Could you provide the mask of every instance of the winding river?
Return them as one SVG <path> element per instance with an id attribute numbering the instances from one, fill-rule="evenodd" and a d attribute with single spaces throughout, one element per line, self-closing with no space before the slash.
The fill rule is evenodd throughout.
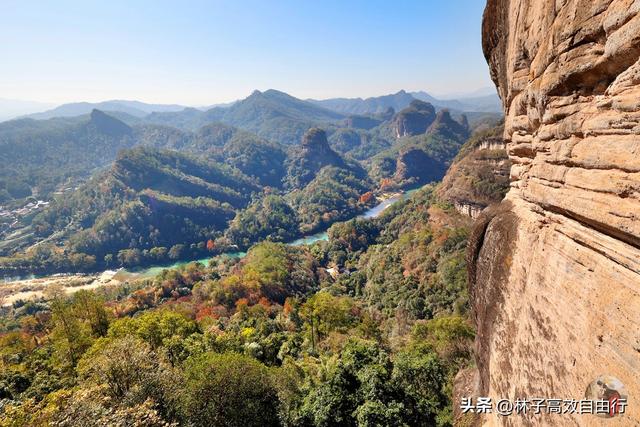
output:
<path id="1" fill-rule="evenodd" d="M 124 279 L 133 279 L 138 278 L 153 277 L 161 272 L 165 269 L 175 268 L 195 261 L 200 262 L 206 265 L 211 257 L 200 259 L 195 259 L 182 261 L 171 264 L 162 265 L 139 269 L 121 269 L 118 273 L 119 278 Z M 402 193 L 398 193 L 386 198 L 378 204 L 356 217 L 358 218 L 376 218 L 387 208 L 397 201 L 404 200 L 418 189 L 413 189 Z M 313 244 L 315 242 L 329 239 L 326 231 L 310 234 L 287 243 L 288 244 L 294 246 Z M 222 253 L 220 256 L 226 256 L 234 258 L 241 258 L 245 256 L 245 252 Z"/>
<path id="2" fill-rule="evenodd" d="M 211 258 L 211 257 L 200 259 L 190 259 L 168 264 L 159 265 L 142 268 L 121 269 L 116 272 L 112 272 L 112 277 L 122 281 L 141 278 L 153 277 L 166 269 L 171 269 L 194 262 L 199 262 L 206 264 Z M 357 218 L 373 218 L 377 217 L 388 207 L 398 201 L 408 198 L 416 189 L 400 193 L 394 194 L 380 202 L 380 203 L 357 216 Z M 317 241 L 327 240 L 328 236 L 327 231 L 317 233 L 305 236 L 287 243 L 293 246 L 311 244 Z M 3 283 L 9 283 L 14 281 L 39 278 L 44 276 L 29 275 L 21 277 L 5 278 Z M 241 258 L 245 256 L 247 252 L 230 252 L 219 255 L 235 258 Z M 111 272 L 106 271 L 101 274 L 107 274 Z M 0 278 L 0 283 L 2 282 L 2 278 Z"/>

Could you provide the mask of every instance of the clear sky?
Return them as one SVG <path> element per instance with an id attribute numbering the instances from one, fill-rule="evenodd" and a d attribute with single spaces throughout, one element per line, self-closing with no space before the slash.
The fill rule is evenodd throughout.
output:
<path id="1" fill-rule="evenodd" d="M 426 90 L 437 94 L 469 91 L 491 85 L 481 48 L 480 26 L 484 0 L 437 1 L 433 0 L 314 0 L 208 0 L 164 1 L 160 0 L 48 1 L 3 0 L 0 6 L 0 97 L 47 102 L 96 101 L 111 99 L 134 99 L 150 102 L 204 105 L 244 98 L 254 90 L 279 89 L 301 98 L 362 97 L 381 95 L 401 90 Z"/>

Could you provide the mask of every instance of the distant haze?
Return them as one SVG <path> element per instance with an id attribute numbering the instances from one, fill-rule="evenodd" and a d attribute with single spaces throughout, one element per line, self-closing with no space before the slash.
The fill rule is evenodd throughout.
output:
<path id="1" fill-rule="evenodd" d="M 480 25 L 484 0 L 441 2 L 419 0 L 396 2 L 354 0 L 350 1 L 303 2 L 288 0 L 274 2 L 229 0 L 177 2 L 129 1 L 90 2 L 69 0 L 58 2 L 25 2 L 10 0 L 3 3 L 0 25 L 6 37 L 0 48 L 3 65 L 0 93 L 3 98 L 60 104 L 74 102 L 98 102 L 115 99 L 136 100 L 154 104 L 209 105 L 245 98 L 255 89 L 279 88 L 299 98 L 369 97 L 395 93 L 401 89 L 439 94 L 470 92 L 491 85 L 486 64 L 481 52 Z"/>
<path id="2" fill-rule="evenodd" d="M 216 110 L 221 111 L 242 102 L 243 100 L 194 108 L 190 106 L 175 104 L 151 104 L 129 100 L 108 100 L 95 103 L 83 102 L 68 103 L 57 106 L 50 104 L 34 102 L 0 99 L 0 122 L 17 118 L 27 118 L 43 120 L 59 117 L 73 117 L 87 114 L 95 109 L 112 112 L 123 113 L 133 118 L 141 118 L 158 113 L 182 112 L 194 117 L 203 112 Z M 425 91 L 407 92 L 402 90 L 394 94 L 387 94 L 379 97 L 335 98 L 315 100 L 307 99 L 311 104 L 315 104 L 343 114 L 375 114 L 384 112 L 390 107 L 398 111 L 408 106 L 412 100 L 417 99 L 431 103 L 438 108 L 445 108 L 460 112 L 481 112 L 502 113 L 502 104 L 493 88 L 483 88 L 469 93 L 460 93 L 457 98 L 443 96 L 438 99 Z M 296 100 L 285 93 L 279 91 L 271 90 L 266 92 L 276 96 L 281 96 L 291 100 Z M 253 98 L 258 91 L 254 91 L 248 99 Z"/>
<path id="3" fill-rule="evenodd" d="M 7 120 L 12 118 L 34 113 L 46 110 L 55 106 L 55 104 L 20 100 L 2 99 L 0 97 L 0 121 Z"/>

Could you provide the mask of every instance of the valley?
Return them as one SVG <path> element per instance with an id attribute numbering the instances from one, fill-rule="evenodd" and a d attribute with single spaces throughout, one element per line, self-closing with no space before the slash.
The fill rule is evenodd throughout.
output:
<path id="1" fill-rule="evenodd" d="M 0 361 L 10 351 L 21 355 L 0 373 L 0 395 L 6 399 L 0 422 L 21 417 L 31 425 L 35 416 L 50 422 L 66 416 L 81 424 L 120 422 L 130 416 L 120 412 L 106 415 L 112 404 L 99 403 L 91 421 L 84 414 L 66 415 L 67 408 L 84 408 L 88 403 L 61 383 L 77 384 L 78 394 L 87 392 L 89 373 L 72 380 L 74 372 L 110 366 L 128 356 L 113 354 L 101 363 L 102 352 L 128 348 L 144 360 L 159 358 L 159 375 L 168 375 L 171 364 L 180 387 L 172 392 L 167 381 L 154 387 L 164 396 L 147 394 L 140 389 L 155 380 L 145 376 L 135 387 L 152 407 L 135 398 L 128 404 L 116 397 L 118 411 L 138 410 L 136 417 L 181 422 L 196 419 L 199 408 L 220 408 L 210 402 L 189 407 L 191 364 L 206 368 L 210 362 L 195 362 L 198 357 L 227 357 L 220 367 L 237 364 L 242 372 L 256 368 L 266 389 L 247 399 L 266 402 L 259 415 L 250 415 L 250 424 L 291 425 L 323 425 L 335 419 L 352 420 L 354 411 L 365 414 L 372 405 L 400 405 L 409 409 L 402 414 L 357 415 L 403 419 L 410 424 L 439 423 L 449 426 L 453 418 L 451 389 L 455 373 L 470 363 L 472 330 L 468 323 L 465 250 L 472 218 L 457 207 L 460 197 L 441 182 L 467 183 L 465 202 L 496 203 L 504 193 L 506 184 L 490 171 L 503 166 L 504 151 L 491 145 L 500 117 L 491 115 L 471 126 L 466 114 L 449 112 L 413 98 L 402 109 L 348 116 L 276 91 L 264 91 L 232 105 L 201 114 L 188 110 L 136 115 L 95 110 L 84 116 L 0 123 L 12 142 L 13 177 L 24 176 L 29 188 L 57 188 L 72 179 L 80 183 L 63 194 L 41 192 L 45 205 L 9 192 L 9 204 L 31 203 L 38 208 L 17 220 L 24 231 L 22 240 L 3 240 L 0 273 L 6 282 L 0 285 Z M 362 396 L 370 381 L 362 378 L 343 383 L 362 369 L 378 371 L 377 380 L 387 384 L 376 396 L 353 399 L 343 409 L 323 400 L 322 394 Z M 35 362 L 39 351 L 48 351 L 51 368 L 29 368 L 23 378 L 16 373 Z M 334 380 L 324 381 L 321 364 L 332 366 Z M 48 153 L 45 166 L 29 152 Z M 140 329 L 148 326 L 161 333 L 155 339 Z M 66 393 L 62 403 L 48 403 L 56 393 Z M 91 144 L 109 145 L 109 150 L 95 151 Z M 15 128 L 26 134 L 16 145 Z M 42 404 L 57 408 L 45 416 Z M 73 160 L 64 153 L 65 147 L 79 157 Z M 360 368 L 346 367 L 353 356 Z M 37 128 L 40 138 L 26 137 Z M 57 139 L 45 133 L 56 128 Z M 237 397 L 235 386 L 226 392 Z M 346 384 L 335 389 L 332 381 Z"/>
<path id="2" fill-rule="evenodd" d="M 61 274 L 50 276 L 3 277 L 4 287 L 0 282 L 0 305 L 12 305 L 16 303 L 45 298 L 48 288 L 60 288 L 66 293 L 72 293 L 82 289 L 93 289 L 103 286 L 114 286 L 141 279 L 153 278 L 164 270 L 176 269 L 192 262 L 207 265 L 212 257 L 206 257 L 201 259 L 188 259 L 168 264 L 145 267 L 121 268 L 116 271 L 108 270 L 102 272 L 86 274 Z M 356 217 L 358 218 L 369 219 L 378 217 L 387 208 L 397 201 L 404 200 L 417 190 L 411 190 L 401 193 L 384 194 L 379 200 L 381 202 Z M 328 240 L 327 230 L 317 233 L 304 236 L 286 243 L 293 246 L 308 245 Z M 240 259 L 246 256 L 246 252 L 223 252 L 215 257 Z"/>
<path id="3" fill-rule="evenodd" d="M 0 109 L 0 427 L 469 427 L 640 426 L 640 227 L 640 0 L 494 0 L 462 2 L 262 2 L 71 2 L 11 2 L 0 12 L 2 71 Z"/>
<path id="4" fill-rule="evenodd" d="M 195 259 L 248 247 L 262 240 L 285 241 L 316 233 L 369 208 L 379 194 L 439 180 L 471 130 L 464 114 L 455 119 L 447 110 L 438 111 L 428 103 L 415 100 L 404 110 L 375 120 L 376 126 L 362 129 L 352 120 L 343 121 L 345 116 L 272 90 L 254 94 L 228 107 L 214 107 L 208 115 L 200 115 L 199 128 L 180 125 L 180 129 L 169 126 L 179 114 L 193 115 L 189 110 L 155 113 L 132 119 L 125 112 L 112 115 L 95 109 L 87 116 L 55 118 L 43 120 L 24 119 L 0 123 L 0 133 L 11 146 L 12 181 L 24 171 L 45 199 L 46 207 L 14 221 L 4 233 L 0 256 L 0 275 L 7 277 L 35 274 L 83 272 L 168 263 L 181 259 Z M 46 193 L 45 187 L 62 179 L 85 180 L 82 184 L 62 194 Z M 398 131 L 398 127 L 410 127 L 421 120 L 410 112 L 415 103 L 430 109 L 432 115 L 410 132 Z M 29 171 L 43 160 L 29 156 L 35 150 L 50 154 L 45 168 L 38 166 L 37 171 L 52 171 L 49 177 Z M 306 133 L 285 134 L 293 130 L 291 120 L 299 122 Z M 81 161 L 63 153 L 66 149 L 82 155 Z M 106 151 L 95 151 L 96 144 L 111 147 Z M 51 151 L 55 142 L 57 138 L 65 143 Z M 353 133 L 350 142 L 341 142 L 346 134 Z M 5 185 L 14 185 L 5 178 Z"/>

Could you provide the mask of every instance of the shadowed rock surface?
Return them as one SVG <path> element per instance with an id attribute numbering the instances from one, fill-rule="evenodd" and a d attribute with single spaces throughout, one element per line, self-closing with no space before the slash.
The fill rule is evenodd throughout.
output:
<path id="1" fill-rule="evenodd" d="M 347 168 L 345 161 L 334 151 L 330 148 L 325 131 L 318 128 L 310 128 L 304 135 L 302 139 L 301 146 L 296 148 L 288 162 L 288 182 L 291 187 L 302 187 L 309 183 L 324 166 L 335 166 L 341 168 Z"/>
<path id="2" fill-rule="evenodd" d="M 446 171 L 446 165 L 441 163 L 427 155 L 423 150 L 416 148 L 410 148 L 400 152 L 396 162 L 396 171 L 394 176 L 394 180 L 399 183 L 405 182 L 409 182 L 413 185 L 436 181 L 441 178 Z"/>
<path id="3" fill-rule="evenodd" d="M 582 399 L 588 384 L 601 374 L 613 375 L 623 381 L 630 396 L 640 396 L 640 60 L 640 3 L 622 0 L 532 2 L 521 0 L 488 0 L 483 23 L 483 48 L 505 109 L 505 137 L 511 163 L 511 188 L 500 208 L 480 220 L 470 252 L 470 288 L 477 330 L 477 362 L 480 373 L 480 395 L 509 399 L 540 396 Z M 482 420 L 488 425 L 601 425 L 602 419 L 588 415 L 536 415 L 502 417 L 492 414 Z M 631 404 L 622 418 L 612 425 L 640 425 L 640 406 Z"/>
<path id="4" fill-rule="evenodd" d="M 413 100 L 409 106 L 398 113 L 394 119 L 393 127 L 398 138 L 405 136 L 413 136 L 425 133 L 429 127 L 434 121 L 436 117 L 435 108 L 429 103 L 417 100 Z"/>

